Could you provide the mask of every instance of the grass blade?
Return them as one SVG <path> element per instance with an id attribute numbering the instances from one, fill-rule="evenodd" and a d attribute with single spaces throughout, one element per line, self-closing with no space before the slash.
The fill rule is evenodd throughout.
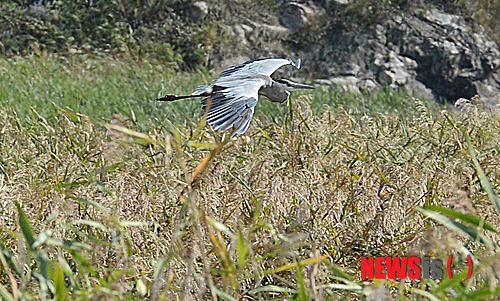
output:
<path id="1" fill-rule="evenodd" d="M 51 239 L 48 239 L 46 243 L 50 245 L 62 247 L 69 250 L 76 251 L 80 251 L 84 250 L 88 251 L 92 251 L 93 249 L 94 248 L 89 245 L 84 243 L 78 242 L 66 241 L 54 239 L 50 238 Z"/>
<path id="2" fill-rule="evenodd" d="M 251 277 L 254 277 L 258 275 L 267 275 L 275 273 L 278 273 L 287 270 L 295 268 L 299 265 L 304 266 L 316 263 L 327 259 L 327 256 L 321 256 L 319 257 L 306 259 L 298 262 L 296 262 L 286 265 L 273 269 L 269 270 L 256 274 L 251 275 Z"/>
<path id="3" fill-rule="evenodd" d="M 285 293 L 297 293 L 297 290 L 289 288 L 277 286 L 275 285 L 267 285 L 269 286 L 264 286 L 248 291 L 249 294 L 253 294 L 254 295 L 260 292 L 266 292 Z"/>
<path id="4" fill-rule="evenodd" d="M 437 288 L 434 291 L 435 295 L 445 291 L 447 288 L 451 287 L 455 287 L 461 283 L 467 276 L 468 271 L 466 270 L 457 275 L 453 275 L 453 279 L 449 279 L 446 275 L 444 278 Z"/>
<path id="5" fill-rule="evenodd" d="M 482 186 L 485 190 L 496 209 L 500 214 L 500 200 L 498 196 L 492 187 L 487 177 L 479 163 L 475 155 L 473 147 L 468 133 L 464 130 L 464 136 L 466 140 L 468 147 L 469 153 L 473 162 L 474 166 L 476 170 Z"/>
<path id="6" fill-rule="evenodd" d="M 492 291 L 489 286 L 487 286 L 478 290 L 468 293 L 467 296 L 470 300 L 484 300 L 492 296 L 496 296 L 500 295 L 500 286 L 498 286 Z"/>
<path id="7" fill-rule="evenodd" d="M 227 293 L 221 290 L 216 287 L 214 287 L 215 292 L 217 295 L 218 296 L 226 300 L 231 301 L 238 301 L 238 300 Z"/>
<path id="8" fill-rule="evenodd" d="M 108 212 L 109 210 L 105 207 L 96 202 L 82 198 L 76 197 L 74 197 L 74 199 L 92 206 L 104 212 Z"/>
<path id="9" fill-rule="evenodd" d="M 237 235 L 237 245 L 238 261 L 238 265 L 241 270 L 245 265 L 247 255 L 248 251 L 246 242 L 245 242 L 243 234 L 241 225 L 238 226 Z"/>
<path id="10" fill-rule="evenodd" d="M 99 229 L 103 231 L 108 231 L 108 229 L 101 223 L 95 221 L 79 219 L 79 220 L 72 221 L 71 224 L 75 225 L 80 224 L 81 224 L 93 227 Z"/>
<path id="11" fill-rule="evenodd" d="M 48 229 L 39 234 L 35 242 L 33 243 L 32 248 L 36 248 L 41 245 L 45 243 L 52 235 L 54 230 Z"/>
<path id="12" fill-rule="evenodd" d="M 420 207 L 417 207 L 416 210 L 440 223 L 451 230 L 459 232 L 473 240 L 477 240 L 482 243 L 487 247 L 494 250 L 498 248 L 493 242 L 493 241 L 480 232 L 475 229 L 468 227 L 456 222 L 445 216 L 441 214 L 434 211 L 424 209 Z"/>
<path id="13" fill-rule="evenodd" d="M 302 272 L 301 266 L 299 262 L 297 262 L 296 269 L 297 277 L 296 275 L 297 283 L 299 288 L 298 295 L 301 300 L 306 301 L 308 300 L 306 289 Z"/>
<path id="14" fill-rule="evenodd" d="M 0 256 L 2 256 L 8 266 L 16 272 L 18 276 L 22 277 L 24 275 L 23 274 L 20 267 L 19 268 L 19 263 L 17 260 L 1 241 L 0 242 Z"/>
<path id="15" fill-rule="evenodd" d="M 235 237 L 235 234 L 225 225 L 207 216 L 206 218 L 207 222 L 211 225 L 216 229 L 228 235 L 233 238 Z"/>
<path id="16" fill-rule="evenodd" d="M 121 224 L 124 227 L 139 227 L 148 226 L 148 223 L 144 222 L 136 221 L 122 221 Z"/>
<path id="17" fill-rule="evenodd" d="M 164 142 L 152 138 L 145 134 L 131 130 L 122 126 L 115 125 L 111 124 L 102 124 L 107 128 L 112 129 L 133 137 L 137 139 L 132 142 L 140 144 L 153 144 L 164 145 Z"/>
<path id="18" fill-rule="evenodd" d="M 352 281 L 352 279 L 339 267 L 338 266 L 327 261 L 325 262 L 329 269 L 338 277 L 345 280 L 342 281 Z"/>
<path id="19" fill-rule="evenodd" d="M 213 143 L 199 142 L 191 141 L 187 141 L 186 144 L 187 146 L 197 148 L 202 148 L 212 150 L 216 148 L 217 146 L 218 145 Z"/>
<path id="20" fill-rule="evenodd" d="M 345 284 L 336 283 L 332 283 L 318 286 L 318 288 L 328 288 L 341 290 L 345 290 L 354 292 L 359 293 L 361 294 L 363 291 L 363 287 L 353 282 L 349 282 Z"/>
<path id="21" fill-rule="evenodd" d="M 0 283 L 0 295 L 3 300 L 8 301 L 16 301 L 15 299 L 7 289 Z"/>
<path id="22" fill-rule="evenodd" d="M 473 225 L 477 227 L 481 227 L 484 229 L 491 231 L 495 233 L 498 233 L 496 229 L 495 229 L 488 223 L 482 219 L 479 218 L 468 214 L 464 214 L 450 209 L 439 206 L 429 205 L 427 206 L 423 206 L 424 209 L 427 209 L 442 213 L 451 217 L 456 218 Z"/>
<path id="23" fill-rule="evenodd" d="M 39 255 L 38 258 L 40 262 L 40 274 L 33 274 L 38 278 L 39 286 L 39 296 L 40 296 L 42 300 L 46 300 L 49 292 L 49 286 L 50 280 L 48 275 L 48 271 L 49 259 L 46 252 L 42 250 Z"/>
<path id="24" fill-rule="evenodd" d="M 25 213 L 18 202 L 14 202 L 17 208 L 19 216 L 19 223 L 24 236 L 28 244 L 28 245 L 32 250 L 32 246 L 35 241 L 35 237 L 31 226 Z"/>
<path id="25" fill-rule="evenodd" d="M 440 301 L 442 300 L 429 292 L 425 291 L 421 289 L 411 288 L 411 286 L 408 290 L 417 294 L 425 297 L 432 301 Z"/>

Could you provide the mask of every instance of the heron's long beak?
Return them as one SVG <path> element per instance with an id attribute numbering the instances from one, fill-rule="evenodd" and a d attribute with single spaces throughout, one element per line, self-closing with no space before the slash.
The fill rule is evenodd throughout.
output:
<path id="1" fill-rule="evenodd" d="M 293 83 L 293 87 L 292 85 L 293 90 L 310 89 L 315 89 L 315 87 L 313 86 L 311 86 L 303 84 Z"/>

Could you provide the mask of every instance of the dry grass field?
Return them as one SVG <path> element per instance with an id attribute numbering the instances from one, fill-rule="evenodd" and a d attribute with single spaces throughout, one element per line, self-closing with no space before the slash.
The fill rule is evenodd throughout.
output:
<path id="1" fill-rule="evenodd" d="M 152 100 L 160 93 L 189 91 L 210 79 L 210 73 L 175 75 L 151 63 L 95 62 L 91 63 L 20 59 L 0 62 L 0 80 L 8 85 L 1 87 L 0 123 L 0 297 L 4 300 L 385 300 L 493 300 L 500 294 L 498 249 L 500 162 L 500 114 L 475 104 L 478 99 L 464 103 L 462 111 L 454 111 L 400 94 L 383 93 L 370 100 L 362 95 L 344 95 L 318 88 L 314 94 L 295 94 L 287 105 L 261 104 L 247 134 L 231 140 L 204 125 L 198 102 L 158 104 Z M 446 260 L 452 253 L 455 278 L 408 280 L 360 280 L 360 256 L 426 256 Z M 473 256 L 475 267 L 470 280 L 465 271 L 467 254 Z"/>

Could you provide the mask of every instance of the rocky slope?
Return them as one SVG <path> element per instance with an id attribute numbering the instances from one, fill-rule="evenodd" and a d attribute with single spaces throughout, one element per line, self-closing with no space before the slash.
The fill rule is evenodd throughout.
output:
<path id="1" fill-rule="evenodd" d="M 265 56 L 278 56 L 285 55 L 293 58 L 301 56 L 305 63 L 299 76 L 314 79 L 320 84 L 335 86 L 345 90 L 358 91 L 366 90 L 373 91 L 387 87 L 391 88 L 406 89 L 416 96 L 452 102 L 462 97 L 467 98 L 479 94 L 484 102 L 490 105 L 496 105 L 500 88 L 500 53 L 495 42 L 488 39 L 484 29 L 460 16 L 444 12 L 436 7 L 425 10 L 394 10 L 366 24 L 357 24 L 351 28 L 348 23 L 329 22 L 333 15 L 343 13 L 346 5 L 337 1 L 328 1 L 324 3 L 316 1 L 281 1 L 275 16 L 268 18 L 272 20 L 277 19 L 280 24 L 260 23 L 253 20 L 241 20 L 239 24 L 233 24 L 231 33 L 235 40 L 243 49 L 236 55 L 214 59 L 211 66 L 220 68 L 247 59 Z M 210 4 L 205 12 L 210 13 Z"/>

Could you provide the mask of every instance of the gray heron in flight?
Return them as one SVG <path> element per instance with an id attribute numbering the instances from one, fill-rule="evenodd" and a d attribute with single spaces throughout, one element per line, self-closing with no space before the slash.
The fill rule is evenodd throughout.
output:
<path id="1" fill-rule="evenodd" d="M 176 101 L 174 100 L 196 97 L 206 97 L 202 102 L 203 109 L 209 108 L 207 119 L 208 124 L 215 130 L 220 130 L 222 133 L 231 128 L 235 128 L 231 136 L 233 137 L 237 134 L 243 134 L 247 131 L 254 113 L 254 109 L 261 94 L 273 102 L 283 103 L 289 99 L 290 91 L 305 89 L 314 89 L 315 87 L 307 85 L 295 83 L 286 79 L 274 80 L 270 77 L 276 70 L 285 65 L 291 65 L 299 69 L 302 61 L 299 59 L 295 62 L 289 59 L 279 58 L 269 58 L 249 61 L 241 65 L 233 66 L 222 72 L 212 85 L 201 85 L 190 95 L 179 96 L 175 95 L 167 95 L 156 100 L 161 101 Z"/>

